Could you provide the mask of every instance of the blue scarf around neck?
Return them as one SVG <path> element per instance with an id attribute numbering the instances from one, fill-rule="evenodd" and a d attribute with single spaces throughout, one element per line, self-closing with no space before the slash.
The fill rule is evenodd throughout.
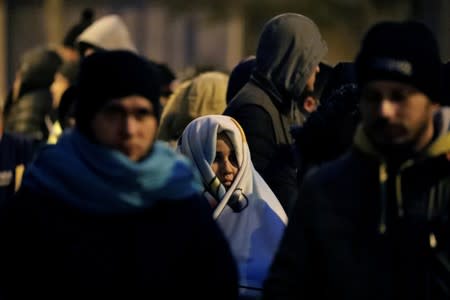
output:
<path id="1" fill-rule="evenodd" d="M 37 158 L 29 167 L 24 175 L 23 186 L 39 193 L 49 194 L 83 210 L 91 212 L 109 214 L 117 214 L 138 211 L 143 208 L 150 207 L 160 200 L 173 200 L 186 198 L 202 192 L 202 185 L 196 170 L 187 159 L 177 153 L 161 142 L 155 142 L 151 151 L 142 161 L 134 162 L 120 152 L 92 143 L 75 129 L 63 135 L 56 145 L 50 145 L 43 149 Z"/>

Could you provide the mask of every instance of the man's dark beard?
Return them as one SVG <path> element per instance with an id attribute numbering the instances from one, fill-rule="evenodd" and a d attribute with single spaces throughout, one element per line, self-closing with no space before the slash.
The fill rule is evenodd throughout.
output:
<path id="1" fill-rule="evenodd" d="M 408 160 L 409 158 L 413 157 L 417 154 L 416 145 L 417 142 L 422 135 L 424 135 L 427 128 L 427 124 L 424 124 L 418 131 L 411 139 L 412 140 L 400 144 L 396 144 L 392 143 L 386 144 L 377 143 L 374 138 L 371 138 L 372 142 L 377 149 L 382 155 L 390 160 L 399 161 L 399 162 Z M 385 120 L 380 120 L 372 125 L 372 129 L 381 130 L 387 125 Z"/>

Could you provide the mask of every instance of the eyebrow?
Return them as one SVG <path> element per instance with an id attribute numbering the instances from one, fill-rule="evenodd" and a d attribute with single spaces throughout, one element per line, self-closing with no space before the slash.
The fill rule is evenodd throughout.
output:
<path id="1" fill-rule="evenodd" d="M 104 110 L 111 110 L 109 109 L 116 110 L 120 110 L 126 112 L 130 111 L 134 112 L 139 111 L 147 111 L 151 113 L 155 112 L 154 111 L 153 106 L 139 107 L 135 107 L 129 110 L 119 103 L 108 103 L 101 109 Z"/>

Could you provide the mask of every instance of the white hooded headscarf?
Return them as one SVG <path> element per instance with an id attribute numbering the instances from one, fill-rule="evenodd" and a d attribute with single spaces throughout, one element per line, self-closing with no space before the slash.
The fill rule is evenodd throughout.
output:
<path id="1" fill-rule="evenodd" d="M 249 288 L 247 292 L 261 289 L 287 223 L 287 216 L 278 200 L 269 187 L 255 169 L 251 161 L 250 153 L 244 132 L 236 120 L 228 116 L 218 115 L 206 115 L 193 120 L 185 129 L 178 143 L 178 150 L 190 158 L 197 167 L 201 175 L 207 197 L 214 197 L 219 203 L 214 212 L 214 217 L 226 235 L 239 268 L 241 291 Z M 215 158 L 217 137 L 219 133 L 225 133 L 232 143 L 238 163 L 238 172 L 231 186 L 228 190 L 221 184 L 211 167 Z"/>

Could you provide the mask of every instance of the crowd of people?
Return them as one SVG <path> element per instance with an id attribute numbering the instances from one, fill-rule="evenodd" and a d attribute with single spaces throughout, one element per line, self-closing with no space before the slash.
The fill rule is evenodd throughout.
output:
<path id="1" fill-rule="evenodd" d="M 309 17 L 295 13 L 278 14 L 263 24 L 254 55 L 242 59 L 229 74 L 217 69 L 204 70 L 188 78 L 179 78 L 167 64 L 151 60 L 138 51 L 120 15 L 108 15 L 95 19 L 94 13 L 87 9 L 59 47 L 39 46 L 25 53 L 2 109 L 0 153 L 0 299 L 160 298 L 165 299 L 375 299 L 450 299 L 450 112 L 445 85 L 450 68 L 442 61 L 436 37 L 425 24 L 415 21 L 385 21 L 374 24 L 366 33 L 354 61 L 330 65 L 325 62 L 328 48 L 318 26 Z"/>

